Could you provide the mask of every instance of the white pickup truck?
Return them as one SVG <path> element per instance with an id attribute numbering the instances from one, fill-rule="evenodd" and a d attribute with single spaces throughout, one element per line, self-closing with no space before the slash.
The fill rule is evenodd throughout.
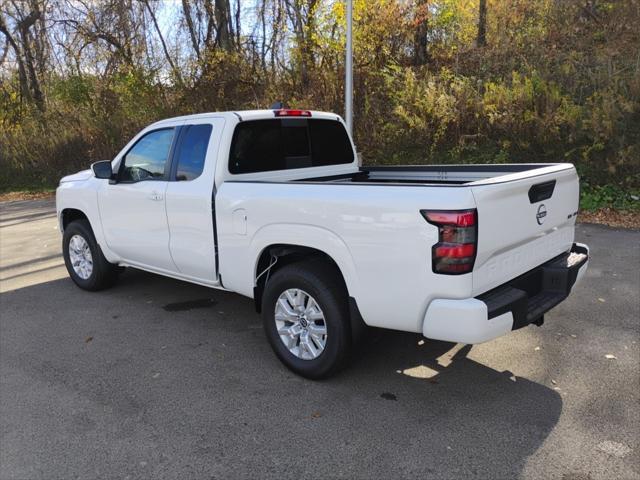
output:
<path id="1" fill-rule="evenodd" d="M 339 115 L 313 111 L 281 109 L 200 114 L 159 121 L 137 134 L 112 161 L 95 162 L 90 169 L 63 178 L 57 190 L 57 211 L 63 236 L 63 254 L 70 277 L 81 289 L 98 290 L 112 285 L 124 265 L 214 288 L 232 291 L 254 299 L 257 311 L 262 313 L 266 336 L 280 360 L 293 371 L 310 378 L 327 377 L 344 364 L 363 325 L 422 333 L 426 338 L 471 344 L 484 342 L 530 324 L 542 325 L 544 313 L 565 299 L 588 267 L 588 247 L 574 242 L 574 226 L 578 209 L 579 180 L 572 164 L 524 164 L 360 167 L 352 142 Z"/>

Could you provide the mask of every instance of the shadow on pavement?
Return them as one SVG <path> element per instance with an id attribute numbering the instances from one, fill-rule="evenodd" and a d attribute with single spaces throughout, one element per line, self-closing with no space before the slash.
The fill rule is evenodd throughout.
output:
<path id="1" fill-rule="evenodd" d="M 11 270 L 24 267 L 29 267 L 33 265 L 55 259 L 59 259 L 62 260 L 62 256 L 59 252 L 54 254 L 48 255 L 35 258 L 20 262 L 9 264 L 4 265 L 0 267 L 0 272 Z M 29 271 L 26 273 L 30 274 L 34 273 L 33 271 Z"/>
<path id="2" fill-rule="evenodd" d="M 270 351 L 250 299 L 135 271 L 127 271 L 114 289 L 94 294 L 78 290 L 68 278 L 35 285 L 0 295 L 2 309 L 0 345 L 0 417 L 3 450 L 0 460 L 0 478 L 34 478 L 116 476 L 155 478 L 233 478 L 240 477 L 371 478 L 431 477 L 440 478 L 514 478 L 520 474 L 527 458 L 537 450 L 557 424 L 563 401 L 555 390 L 468 359 L 470 348 L 442 342 L 423 341 L 419 335 L 374 330 L 360 349 L 353 365 L 336 377 L 322 382 L 309 382 L 285 370 Z M 193 309 L 163 308 L 169 305 L 196 305 Z"/>

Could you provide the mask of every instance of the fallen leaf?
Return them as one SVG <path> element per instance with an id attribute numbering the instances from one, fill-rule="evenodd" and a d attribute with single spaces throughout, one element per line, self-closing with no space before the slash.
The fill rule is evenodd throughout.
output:
<path id="1" fill-rule="evenodd" d="M 321 416 L 322 415 L 318 412 L 313 412 L 311 416 L 314 418 L 320 418 Z"/>
<path id="2" fill-rule="evenodd" d="M 607 359 L 617 359 L 617 357 L 615 355 L 611 354 L 606 354 L 605 357 Z"/>
<path id="3" fill-rule="evenodd" d="M 87 336 L 89 337 L 86 337 L 84 341 L 86 342 L 84 343 L 88 343 L 90 342 L 94 339 L 93 338 L 92 336 Z"/>
<path id="4" fill-rule="evenodd" d="M 609 441 L 605 441 L 600 443 L 597 447 L 597 449 L 603 452 L 616 457 L 621 458 L 632 452 L 632 449 L 626 445 L 618 442 Z"/>
<path id="5" fill-rule="evenodd" d="M 598 298 L 598 301 L 602 303 L 605 303 L 605 299 L 601 298 Z"/>
<path id="6" fill-rule="evenodd" d="M 553 380 L 552 378 L 551 382 L 554 386 L 555 385 L 557 384 L 556 380 Z"/>
<path id="7" fill-rule="evenodd" d="M 604 208 L 591 212 L 584 211 L 580 212 L 578 219 L 580 222 L 589 223 L 603 224 L 615 227 L 632 228 L 640 228 L 640 215 L 638 211 L 634 210 L 619 210 L 608 208 Z"/>

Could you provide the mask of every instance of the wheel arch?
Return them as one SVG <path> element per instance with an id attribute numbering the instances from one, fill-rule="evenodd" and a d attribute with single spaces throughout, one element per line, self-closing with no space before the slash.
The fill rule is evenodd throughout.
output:
<path id="1" fill-rule="evenodd" d="M 303 245 L 284 243 L 277 243 L 264 247 L 257 259 L 254 277 L 254 288 L 253 295 L 256 312 L 261 313 L 263 292 L 269 277 L 278 270 L 293 263 L 310 260 L 320 262 L 334 270 L 337 278 L 341 281 L 347 293 L 349 300 L 349 309 L 352 339 L 359 339 L 364 334 L 365 323 L 361 315 L 354 295 L 349 287 L 345 276 L 340 266 L 331 255 L 320 249 Z"/>
<path id="2" fill-rule="evenodd" d="M 112 263 L 116 263 L 119 261 L 119 257 L 112 252 L 108 247 L 104 238 L 102 228 L 99 219 L 94 218 L 92 221 L 92 216 L 89 212 L 91 211 L 91 206 L 84 205 L 82 208 L 70 207 L 65 207 L 61 209 L 58 218 L 60 231 L 63 233 L 70 223 L 77 220 L 86 220 L 89 224 L 91 230 L 106 259 Z"/>
<path id="3" fill-rule="evenodd" d="M 82 210 L 74 208 L 64 208 L 60 214 L 60 222 L 61 230 L 64 231 L 69 224 L 74 221 L 83 219 L 88 221 L 91 226 L 91 223 L 88 217 Z"/>
<path id="4" fill-rule="evenodd" d="M 287 265 L 306 260 L 314 260 L 319 261 L 335 270 L 336 274 L 348 290 L 344 277 L 337 263 L 330 255 L 319 249 L 302 245 L 281 243 L 268 245 L 261 251 L 256 262 L 254 272 L 254 299 L 256 310 L 260 314 L 263 291 L 269 276 L 273 274 Z"/>

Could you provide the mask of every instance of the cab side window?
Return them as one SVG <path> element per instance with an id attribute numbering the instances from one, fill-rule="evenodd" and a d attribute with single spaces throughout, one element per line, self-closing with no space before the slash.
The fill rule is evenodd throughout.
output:
<path id="1" fill-rule="evenodd" d="M 198 125 L 190 125 L 183 127 L 180 142 L 175 157 L 177 163 L 175 180 L 182 181 L 190 181 L 200 176 L 203 170 L 208 146 L 212 130 L 211 124 L 200 124 Z"/>
<path id="2" fill-rule="evenodd" d="M 135 182 L 147 180 L 161 180 L 165 178 L 165 171 L 174 134 L 174 128 L 169 128 L 152 131 L 148 133 L 138 140 L 134 146 L 128 151 L 123 160 L 119 176 L 119 181 L 124 182 Z"/>

